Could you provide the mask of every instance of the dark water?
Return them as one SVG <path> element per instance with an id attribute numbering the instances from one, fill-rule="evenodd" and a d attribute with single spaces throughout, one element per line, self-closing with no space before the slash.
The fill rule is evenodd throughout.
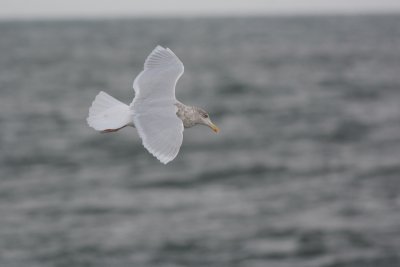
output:
<path id="1" fill-rule="evenodd" d="M 309 267 L 400 266 L 400 16 L 364 17 L 188 19 L 69 22 L 1 22 L 0 28 L 0 266 L 16 267 L 85 266 L 107 267 L 190 266 Z M 132 80 L 142 67 L 145 57 L 158 44 L 170 47 L 184 62 L 186 70 L 178 85 L 177 94 L 182 102 L 205 107 L 222 130 L 217 136 L 204 126 L 186 130 L 180 155 L 165 167 L 145 151 L 135 131 L 129 128 L 115 134 L 98 134 L 86 125 L 85 120 L 91 102 L 98 91 L 103 90 L 128 103 L 133 96 Z"/>

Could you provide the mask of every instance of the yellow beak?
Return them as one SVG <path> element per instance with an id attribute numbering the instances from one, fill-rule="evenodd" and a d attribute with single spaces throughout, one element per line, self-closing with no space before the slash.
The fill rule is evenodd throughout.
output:
<path id="1" fill-rule="evenodd" d="M 218 127 L 210 121 L 208 125 L 215 133 L 218 133 L 220 131 Z"/>

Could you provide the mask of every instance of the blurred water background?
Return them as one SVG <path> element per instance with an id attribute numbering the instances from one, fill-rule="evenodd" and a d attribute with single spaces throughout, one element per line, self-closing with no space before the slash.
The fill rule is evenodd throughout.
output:
<path id="1" fill-rule="evenodd" d="M 151 19 L 80 21 L 50 21 L 0 22 L 0 266 L 16 267 L 111 266 L 165 267 L 192 266 L 307 267 L 400 266 L 400 16 L 365 16 Z M 182 102 L 205 107 L 222 131 L 217 135 L 204 126 L 185 130 L 184 143 L 177 158 L 165 167 L 144 149 L 134 128 L 111 134 L 99 134 L 87 126 L 85 120 L 89 106 L 101 89 L 127 103 L 133 98 L 132 81 L 142 68 L 144 59 L 157 44 L 170 47 L 185 63 L 185 73 L 177 85 L 177 96 Z"/>

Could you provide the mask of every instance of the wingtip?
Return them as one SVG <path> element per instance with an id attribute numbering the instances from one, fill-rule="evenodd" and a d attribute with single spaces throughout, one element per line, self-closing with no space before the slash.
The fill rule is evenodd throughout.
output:
<path id="1" fill-rule="evenodd" d="M 164 46 L 158 45 L 152 50 L 164 50 L 167 48 L 162 47 Z"/>
<path id="2" fill-rule="evenodd" d="M 169 157 L 165 155 L 160 155 L 160 154 L 155 152 L 151 152 L 151 154 L 155 157 L 162 163 L 165 165 L 166 165 L 173 160 L 176 156 L 176 155 L 173 157 Z"/>
<path id="3" fill-rule="evenodd" d="M 155 52 L 163 50 L 165 50 L 169 52 L 170 52 L 175 55 L 171 49 L 167 47 L 164 47 L 160 45 L 158 45 L 152 50 Z"/>
<path id="4" fill-rule="evenodd" d="M 172 158 L 171 158 L 160 155 L 157 153 L 153 151 L 151 151 L 148 149 L 147 149 L 153 156 L 163 164 L 166 165 L 174 159 L 176 157 Z"/>
<path id="5" fill-rule="evenodd" d="M 165 165 L 166 165 L 171 161 L 166 160 L 168 161 L 161 161 L 161 160 L 159 161 Z"/>

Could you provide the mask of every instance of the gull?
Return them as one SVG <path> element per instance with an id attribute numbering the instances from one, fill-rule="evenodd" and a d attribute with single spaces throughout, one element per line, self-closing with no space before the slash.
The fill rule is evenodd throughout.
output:
<path id="1" fill-rule="evenodd" d="M 143 70 L 134 80 L 133 85 L 135 96 L 132 102 L 129 106 L 102 91 L 96 96 L 89 110 L 89 114 L 87 120 L 88 125 L 97 131 L 105 133 L 115 132 L 127 126 L 135 127 L 142 141 L 144 147 L 155 157 L 161 162 L 166 164 L 174 159 L 177 155 L 182 144 L 184 128 L 189 128 L 198 124 L 208 126 L 216 133 L 220 130 L 210 119 L 208 113 L 204 110 L 198 107 L 186 105 L 177 100 L 175 96 L 175 88 L 178 80 L 184 72 L 184 65 L 176 55 L 168 48 L 157 46 L 150 54 L 145 61 Z"/>

